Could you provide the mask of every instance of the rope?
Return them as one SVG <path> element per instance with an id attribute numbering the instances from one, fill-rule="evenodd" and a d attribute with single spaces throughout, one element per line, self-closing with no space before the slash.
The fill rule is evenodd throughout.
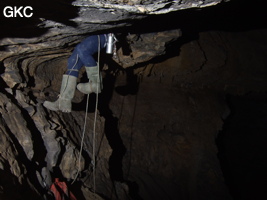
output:
<path id="1" fill-rule="evenodd" d="M 96 163 L 95 160 L 95 149 L 96 133 L 96 123 L 97 115 L 98 99 L 99 94 L 98 92 L 98 88 L 97 86 L 96 96 L 95 113 L 94 118 L 93 135 L 93 192 L 95 195 L 96 185 L 96 180 L 95 163 Z M 97 83 L 100 83 L 100 87 L 101 87 L 100 78 L 99 76 L 100 72 L 99 68 L 100 68 L 99 64 L 100 58 L 100 37 L 98 34 L 98 61 L 97 66 L 98 64 L 98 70 Z"/>
<path id="2" fill-rule="evenodd" d="M 89 100 L 89 94 L 87 94 L 86 112 L 84 120 L 84 124 L 83 129 L 81 142 L 79 154 L 78 161 L 78 170 L 76 174 L 74 179 L 71 184 L 73 184 L 76 180 L 81 170 L 81 157 L 84 141 L 85 132 L 86 128 L 87 120 Z"/>
<path id="3" fill-rule="evenodd" d="M 97 86 L 96 97 L 95 113 L 94 117 L 93 136 L 93 151 L 92 155 L 93 171 L 93 193 L 95 194 L 96 183 L 95 178 L 96 180 L 95 169 L 95 149 L 96 131 L 96 124 L 97 116 L 98 98 L 98 88 Z M 81 142 L 79 154 L 78 161 L 78 170 L 74 179 L 71 184 L 73 184 L 76 180 L 81 170 L 81 155 L 83 147 L 84 142 L 84 138 L 86 129 L 87 119 L 88 112 L 89 98 L 90 94 L 87 94 L 86 112 L 84 120 L 85 121 L 84 124 L 83 129 Z M 99 75 L 100 71 L 99 69 L 100 53 L 100 37 L 98 34 L 98 64 L 97 62 L 98 70 L 97 83 L 101 82 L 100 81 Z"/>
<path id="4" fill-rule="evenodd" d="M 96 187 L 96 182 L 95 163 L 96 163 L 95 156 L 95 150 L 96 132 L 96 125 L 97 115 L 98 99 L 98 88 L 97 86 L 96 97 L 95 113 L 94 117 L 93 136 L 93 153 L 92 157 L 93 167 L 93 192 L 95 195 Z M 83 147 L 85 133 L 87 121 L 88 110 L 89 98 L 89 94 L 87 94 L 86 112 L 85 117 L 85 122 L 83 128 L 82 138 L 81 141 L 81 145 L 79 153 L 79 159 L 78 157 L 79 163 L 79 167 L 75 177 L 72 183 L 70 184 L 73 184 L 76 180 L 81 170 L 81 155 Z M 100 71 L 99 70 L 100 52 L 100 38 L 98 34 L 98 61 L 97 66 L 98 64 L 98 70 L 97 83 L 101 82 L 100 81 L 99 75 Z"/>
<path id="5" fill-rule="evenodd" d="M 79 58 L 78 54 L 77 54 L 75 63 L 71 69 L 67 69 L 67 71 L 69 71 L 67 75 L 68 75 L 66 83 L 64 89 L 62 90 L 63 92 L 61 93 L 65 92 L 66 89 L 68 84 L 69 78 L 71 71 L 72 71 L 76 70 L 73 68 L 77 65 Z"/>

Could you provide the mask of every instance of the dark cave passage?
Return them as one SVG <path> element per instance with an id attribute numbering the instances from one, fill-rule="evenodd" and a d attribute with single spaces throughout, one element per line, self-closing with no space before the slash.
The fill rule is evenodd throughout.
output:
<path id="1" fill-rule="evenodd" d="M 267 144 L 267 98 L 266 94 L 252 94 L 254 93 L 240 96 L 228 96 L 227 101 L 229 104 L 231 111 L 230 116 L 226 119 L 223 130 L 219 135 L 219 137 L 217 141 L 219 149 L 219 157 L 226 182 L 235 200 L 242 200 L 267 199 L 266 183 L 267 175 L 266 171 L 267 165 L 266 161 L 267 155 L 266 142 Z"/>
<path id="2" fill-rule="evenodd" d="M 107 75 L 105 78 L 104 83 L 104 87 L 101 98 L 100 97 L 99 108 L 100 115 L 102 115 L 105 119 L 105 124 L 104 131 L 110 146 L 112 150 L 112 153 L 109 160 L 109 170 L 110 176 L 112 181 L 123 181 L 122 162 L 123 157 L 126 151 L 126 149 L 121 138 L 118 128 L 118 119 L 113 115 L 112 111 L 109 107 L 110 101 L 112 97 L 112 92 L 114 88 L 115 78 L 115 76 L 111 75 Z"/>
<path id="3" fill-rule="evenodd" d="M 129 196 L 133 199 L 138 200 L 142 199 L 138 193 L 138 185 L 134 182 L 128 181 L 126 176 L 123 171 L 123 164 L 124 166 L 123 160 L 126 152 L 130 153 L 131 149 L 127 149 L 123 143 L 119 130 L 119 118 L 115 117 L 109 105 L 112 98 L 113 92 L 111 92 L 116 90 L 119 94 L 124 96 L 130 94 L 135 94 L 138 86 L 136 81 L 136 77 L 134 76 L 133 72 L 126 70 L 127 77 L 126 86 L 120 86 L 115 88 L 116 77 L 112 74 L 106 72 L 106 75 L 103 83 L 104 87 L 99 100 L 99 104 L 98 108 L 101 116 L 105 118 L 104 132 L 112 151 L 111 155 L 109 159 L 109 173 L 113 186 L 112 192 L 111 196 L 115 195 L 117 200 L 123 197 L 119 193 L 117 184 L 121 183 L 126 184 L 129 189 Z M 112 66 L 111 70 L 114 68 Z"/>

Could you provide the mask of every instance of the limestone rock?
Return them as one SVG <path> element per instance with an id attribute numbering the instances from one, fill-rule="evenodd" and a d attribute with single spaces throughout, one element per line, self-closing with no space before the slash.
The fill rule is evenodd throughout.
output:
<path id="1" fill-rule="evenodd" d="M 174 11 L 195 8 L 196 13 L 202 8 L 220 3 L 219 0 L 158 1 L 128 0 L 123 1 L 103 0 L 77 0 L 72 2 L 64 1 L 28 2 L 33 4 L 36 14 L 34 18 L 15 21 L 5 19 L 1 22 L 5 29 L 0 34 L 0 177 L 0 199 L 35 199 L 48 197 L 47 189 L 56 177 L 64 180 L 79 199 L 167 199 L 214 199 L 227 200 L 232 198 L 225 184 L 217 155 L 218 151 L 215 141 L 217 136 L 223 128 L 224 120 L 231 114 L 225 98 L 225 94 L 242 95 L 252 91 L 266 92 L 266 45 L 265 30 L 237 32 L 211 31 L 205 28 L 215 28 L 207 22 L 203 29 L 199 28 L 198 18 L 190 19 L 189 14 L 178 23 L 172 24 L 173 17 L 181 17 Z M 76 90 L 72 113 L 53 112 L 43 107 L 42 103 L 46 100 L 56 101 L 58 95 L 62 76 L 66 70 L 67 60 L 76 44 L 90 34 L 115 32 L 119 39 L 115 56 L 104 55 L 101 51 L 100 65 L 102 70 L 104 89 L 99 96 L 89 95 L 88 110 L 86 110 L 87 97 Z M 87 81 L 83 68 L 79 75 L 79 82 Z M 153 27 L 146 26 L 154 20 Z M 163 23 L 157 24 L 161 16 Z M 10 28 L 11 21 L 16 23 Z M 24 27 L 23 32 L 17 31 Z"/>

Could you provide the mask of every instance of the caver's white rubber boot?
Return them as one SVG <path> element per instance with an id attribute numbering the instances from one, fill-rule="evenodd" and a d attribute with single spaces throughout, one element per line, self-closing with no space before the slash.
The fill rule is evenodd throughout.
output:
<path id="1" fill-rule="evenodd" d="M 101 93 L 102 87 L 102 76 L 100 72 L 99 74 L 98 66 L 94 66 L 96 67 L 86 67 L 86 71 L 89 82 L 85 83 L 80 83 L 77 85 L 77 89 L 83 93 L 85 94 L 96 93 Z M 99 75 L 99 79 L 98 77 Z"/>
<path id="2" fill-rule="evenodd" d="M 58 111 L 59 110 L 63 112 L 71 112 L 72 108 L 72 100 L 74 96 L 77 82 L 77 77 L 72 76 L 68 75 L 63 75 L 63 76 L 60 93 L 59 97 L 55 102 L 45 101 L 43 105 L 50 110 L 54 111 Z"/>

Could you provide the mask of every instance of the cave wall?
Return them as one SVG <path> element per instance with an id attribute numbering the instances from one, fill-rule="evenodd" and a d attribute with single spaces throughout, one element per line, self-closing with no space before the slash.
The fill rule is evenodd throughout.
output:
<path id="1" fill-rule="evenodd" d="M 145 64 L 139 63 L 136 67 L 120 68 L 117 60 L 107 62 L 105 55 L 101 60 L 103 67 L 104 89 L 99 98 L 96 145 L 97 153 L 96 162 L 96 191 L 100 196 L 110 199 L 177 199 L 232 199 L 225 183 L 217 155 L 218 151 L 215 141 L 230 111 L 225 100 L 225 94 L 243 95 L 250 91 L 262 92 L 266 89 L 265 79 L 266 73 L 264 56 L 265 48 L 258 36 L 265 36 L 266 30 L 258 30 L 241 33 L 217 32 L 202 32 L 197 39 L 186 42 L 188 38 L 180 36 L 173 45 L 168 46 L 166 51 L 171 53 L 158 58 L 144 57 Z M 51 179 L 59 177 L 65 180 L 73 180 L 79 167 L 78 156 L 87 98 L 77 90 L 73 105 L 73 112 L 69 114 L 54 112 L 44 109 L 42 102 L 47 99 L 56 100 L 60 86 L 62 74 L 65 70 L 67 55 L 71 53 L 71 48 L 67 48 L 62 54 L 44 56 L 37 60 L 30 57 L 20 57 L 23 61 L 12 68 L 5 64 L 1 82 L 5 87 L 1 89 L 1 169 L 5 179 L 1 182 L 3 195 L 8 195 L 11 187 L 18 187 L 18 198 L 34 194 L 38 196 L 46 192 L 39 177 L 51 175 Z M 76 195 L 86 199 L 92 198 L 93 180 L 92 147 L 95 95 L 90 95 L 89 115 L 81 163 L 82 173 L 73 187 Z M 121 54 L 119 48 L 118 53 L 121 62 L 129 57 Z M 84 70 L 80 74 L 80 80 L 83 80 Z M 47 179 L 45 184 L 51 184 L 51 180 Z M 33 64 L 40 61 L 39 65 Z"/>
<path id="2" fill-rule="evenodd" d="M 70 114 L 48 111 L 41 104 L 46 100 L 56 100 L 67 60 L 76 44 L 84 38 L 86 33 L 112 28 L 106 15 L 103 24 L 94 26 L 89 22 L 77 29 L 47 20 L 42 24 L 45 28 L 54 27 L 41 37 L 23 38 L 3 38 L 0 43 L 1 47 L 0 130 L 1 135 L 0 146 L 0 199 L 24 199 L 30 196 L 35 200 L 48 193 L 45 184 L 49 186 L 54 178 L 58 177 L 69 183 L 70 188 L 79 199 L 233 199 L 225 183 L 224 176 L 217 155 L 216 139 L 224 127 L 224 123 L 231 111 L 225 99 L 225 95 L 244 95 L 251 92 L 262 93 L 266 92 L 266 29 L 229 31 L 197 31 L 174 29 L 150 33 L 132 34 L 128 35 L 130 50 L 127 54 L 120 45 L 117 51 L 117 58 L 112 58 L 103 54 L 100 61 L 105 89 L 99 96 L 96 124 L 96 163 L 92 163 L 94 114 L 96 99 L 96 95 L 90 95 L 90 101 L 82 156 L 79 163 L 79 151 L 85 117 L 86 96 L 77 91 L 73 103 L 73 110 Z M 76 22 L 81 21 L 88 16 L 88 11 L 100 12 L 92 7 L 81 8 L 82 18 L 76 18 Z M 115 20 L 121 27 L 129 15 L 122 14 L 122 18 Z M 79 81 L 86 81 L 83 68 L 80 73 Z M 75 183 L 71 185 L 79 168 L 81 171 Z"/>
<path id="3" fill-rule="evenodd" d="M 227 107 L 221 95 L 203 90 L 194 91 L 181 89 L 167 84 L 168 78 L 160 77 L 156 77 L 144 77 L 139 84 L 139 89 L 136 95 L 121 96 L 117 94 L 113 97 L 111 104 L 114 114 L 118 119 L 119 132 L 124 145 L 127 150 L 122 162 L 122 166 L 124 178 L 138 185 L 139 189 L 139 195 L 144 199 L 231 199 L 227 191 L 220 168 L 217 157 L 217 149 L 214 141 L 223 124 L 222 117 L 227 111 Z"/>

